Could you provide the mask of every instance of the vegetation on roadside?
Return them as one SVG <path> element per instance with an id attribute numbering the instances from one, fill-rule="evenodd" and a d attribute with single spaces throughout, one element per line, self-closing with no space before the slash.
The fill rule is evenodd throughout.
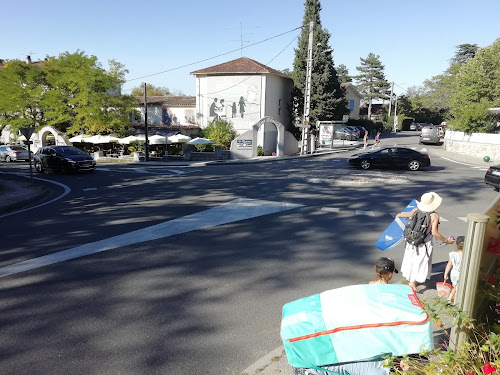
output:
<path id="1" fill-rule="evenodd" d="M 113 132 L 118 136 L 125 136 L 131 133 L 132 125 L 130 114 L 135 113 L 136 101 L 132 96 L 120 94 L 120 87 L 127 71 L 121 63 L 110 59 L 108 70 L 104 70 L 96 56 L 85 56 L 84 52 L 78 51 L 74 53 L 65 52 L 56 57 L 49 57 L 35 64 L 17 60 L 11 60 L 5 63 L 0 73 L 0 86 L 2 90 L 0 97 L 0 125 L 9 124 L 15 133 L 20 127 L 35 127 L 37 131 L 44 126 L 50 125 L 61 131 L 70 134 L 105 134 Z"/>

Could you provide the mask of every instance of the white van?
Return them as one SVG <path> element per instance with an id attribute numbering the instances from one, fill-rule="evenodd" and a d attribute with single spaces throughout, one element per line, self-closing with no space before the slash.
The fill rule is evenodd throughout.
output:
<path id="1" fill-rule="evenodd" d="M 444 131 L 441 126 L 430 125 L 432 126 L 427 126 L 423 127 L 420 135 L 420 139 L 419 143 L 424 144 L 441 144 L 444 140 Z"/>

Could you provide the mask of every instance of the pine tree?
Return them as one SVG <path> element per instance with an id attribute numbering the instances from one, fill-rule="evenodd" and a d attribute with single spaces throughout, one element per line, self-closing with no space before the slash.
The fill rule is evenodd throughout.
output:
<path id="1" fill-rule="evenodd" d="M 302 121 L 304 110 L 304 96 L 306 80 L 307 55 L 310 21 L 314 21 L 313 46 L 313 61 L 311 83 L 310 118 L 312 128 L 317 120 L 341 120 L 343 115 L 348 113 L 347 102 L 344 96 L 344 91 L 340 85 L 331 54 L 325 52 L 330 49 L 329 44 L 330 33 L 321 26 L 320 16 L 321 6 L 319 0 L 305 0 L 305 12 L 303 20 L 303 29 L 298 41 L 298 47 L 295 51 L 295 57 L 291 76 L 294 82 L 293 101 L 293 115 L 298 121 Z"/>
<path id="2" fill-rule="evenodd" d="M 388 81 L 386 80 L 384 72 L 384 66 L 380 60 L 380 56 L 370 52 L 366 59 L 360 58 L 362 65 L 355 68 L 361 73 L 353 78 L 355 78 L 357 82 L 356 89 L 367 99 L 369 104 L 368 109 L 368 119 L 371 119 L 371 113 L 372 101 L 375 99 L 387 99 L 389 96 L 389 89 L 390 85 Z"/>

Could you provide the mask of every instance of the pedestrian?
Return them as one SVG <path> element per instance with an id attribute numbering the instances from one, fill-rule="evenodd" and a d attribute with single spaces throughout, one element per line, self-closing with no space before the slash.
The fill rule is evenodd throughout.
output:
<path id="1" fill-rule="evenodd" d="M 375 280 L 369 282 L 369 284 L 387 284 L 392 278 L 394 272 L 399 273 L 395 266 L 394 260 L 386 257 L 382 257 L 377 260 L 375 267 Z"/>
<path id="2" fill-rule="evenodd" d="M 456 251 L 449 252 L 449 260 L 446 266 L 444 273 L 444 282 L 446 282 L 449 275 L 452 285 L 452 289 L 448 298 L 448 301 L 453 304 L 455 299 L 456 291 L 460 273 L 463 248 L 465 237 L 463 236 L 458 236 L 456 240 Z"/>
<path id="3" fill-rule="evenodd" d="M 379 147 L 380 143 L 380 133 L 381 135 L 380 131 L 377 131 L 377 133 L 375 137 L 375 142 L 372 146 L 372 150 L 373 149 L 377 147 Z"/>
<path id="4" fill-rule="evenodd" d="M 364 133 L 364 139 L 363 137 L 364 142 L 364 146 L 363 149 L 366 149 L 368 145 L 368 132 L 366 129 Z"/>
<path id="5" fill-rule="evenodd" d="M 420 201 L 412 211 L 397 213 L 396 218 L 400 217 L 411 218 L 419 210 L 430 215 L 430 225 L 425 229 L 425 237 L 423 243 L 417 246 L 406 242 L 406 245 L 401 270 L 402 276 L 408 281 L 410 286 L 416 291 L 417 283 L 422 283 L 430 279 L 432 266 L 433 241 L 433 237 L 435 237 L 443 242 L 449 244 L 455 242 L 450 238 L 446 238 L 439 233 L 439 214 L 435 212 L 442 202 L 442 198 L 435 192 L 429 192 L 422 195 Z"/>

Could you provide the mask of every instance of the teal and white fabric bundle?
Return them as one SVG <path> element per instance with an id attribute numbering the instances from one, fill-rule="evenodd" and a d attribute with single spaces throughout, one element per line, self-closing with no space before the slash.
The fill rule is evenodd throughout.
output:
<path id="1" fill-rule="evenodd" d="M 288 361 L 295 368 L 314 368 L 318 366 L 348 362 L 375 360 L 389 354 L 398 355 L 418 353 L 424 349 L 433 350 L 432 331 L 428 315 L 423 310 L 420 302 L 412 288 L 406 285 L 367 284 L 350 286 L 331 290 L 285 304 L 283 308 L 283 316 L 281 326 L 281 337 L 283 341 Z"/>

